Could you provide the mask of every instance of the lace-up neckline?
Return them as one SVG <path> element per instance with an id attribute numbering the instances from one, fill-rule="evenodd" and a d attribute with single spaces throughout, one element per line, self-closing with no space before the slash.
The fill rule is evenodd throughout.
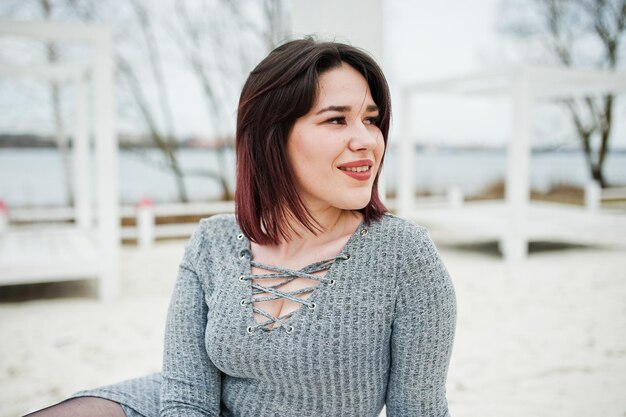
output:
<path id="1" fill-rule="evenodd" d="M 294 329 L 288 320 L 305 306 L 314 311 L 317 305 L 310 299 L 313 294 L 306 298 L 299 298 L 297 295 L 313 292 L 321 285 L 334 286 L 336 282 L 331 275 L 332 267 L 336 262 L 349 260 L 351 256 L 347 251 L 351 242 L 359 236 L 364 237 L 368 232 L 363 220 L 345 244 L 339 255 L 312 263 L 300 269 L 292 269 L 263 263 L 253 260 L 249 242 L 245 242 L 249 245 L 238 253 L 241 260 L 249 260 L 247 272 L 239 276 L 239 280 L 243 282 L 250 282 L 247 295 L 240 300 L 241 306 L 251 305 L 252 311 L 268 319 L 260 323 L 253 315 L 254 325 L 247 326 L 247 332 L 251 334 L 259 330 L 269 332 L 282 328 L 287 333 L 292 333 Z M 302 304 L 298 309 L 276 317 L 254 304 L 258 302 L 277 300 L 281 298 Z M 319 283 L 291 291 L 284 290 L 280 288 L 299 278 L 306 278 L 312 280 L 319 281 Z M 282 278 L 281 282 L 271 285 L 264 285 L 259 281 Z M 256 274 L 251 273 L 253 267 L 273 272 Z M 244 234 L 239 234 L 236 239 L 244 241 Z M 271 295 L 254 297 L 263 293 Z M 314 275 L 319 272 L 327 272 L 322 275 Z"/>
<path id="2" fill-rule="evenodd" d="M 313 292 L 322 284 L 331 286 L 335 284 L 335 280 L 326 276 L 332 265 L 338 260 L 346 260 L 351 257 L 347 254 L 341 254 L 337 256 L 310 264 L 299 270 L 284 268 L 255 261 L 250 258 L 250 266 L 274 272 L 275 273 L 252 274 L 252 273 L 241 275 L 239 279 L 243 281 L 251 281 L 252 295 L 244 298 L 240 302 L 242 306 L 252 304 L 252 311 L 264 316 L 267 320 L 248 327 L 247 332 L 252 333 L 257 330 L 270 331 L 282 328 L 288 333 L 293 332 L 293 328 L 287 320 L 299 310 L 295 310 L 278 317 L 274 316 L 253 304 L 259 302 L 276 300 L 282 298 L 302 304 L 312 310 L 316 307 L 315 303 L 306 299 L 297 297 L 297 295 Z M 300 277 L 318 281 L 320 283 L 292 291 L 284 291 L 280 288 Z M 283 278 L 278 284 L 270 285 L 263 285 L 252 280 L 276 279 Z M 255 295 L 268 293 L 272 295 L 255 297 Z M 315 273 L 326 271 L 325 275 L 314 275 Z M 250 252 L 247 249 L 245 255 L 250 256 Z"/>

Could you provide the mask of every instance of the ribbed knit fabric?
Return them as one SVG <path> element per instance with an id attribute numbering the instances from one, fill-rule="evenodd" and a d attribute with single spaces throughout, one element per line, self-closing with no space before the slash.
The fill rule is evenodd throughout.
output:
<path id="1" fill-rule="evenodd" d="M 290 326 L 278 326 L 270 331 L 260 329 L 253 315 L 252 304 L 240 302 L 252 296 L 252 281 L 239 278 L 251 273 L 250 242 L 242 235 L 233 215 L 220 215 L 203 220 L 187 245 L 170 306 L 166 328 L 163 370 L 161 374 L 77 394 L 99 396 L 121 402 L 142 416 L 156 417 L 158 408 L 162 417 L 276 417 L 305 416 L 376 417 L 386 403 L 388 417 L 443 417 L 448 415 L 445 384 L 455 330 L 456 308 L 453 286 L 434 244 L 424 228 L 391 215 L 369 225 L 362 224 L 350 238 L 322 281 L 306 301 L 315 304 L 314 310 L 305 304 L 284 322 Z"/>

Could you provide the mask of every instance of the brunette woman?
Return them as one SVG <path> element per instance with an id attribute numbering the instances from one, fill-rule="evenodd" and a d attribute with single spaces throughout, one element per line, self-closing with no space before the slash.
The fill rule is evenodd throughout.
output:
<path id="1" fill-rule="evenodd" d="M 450 277 L 427 231 L 422 227 L 388 214 L 378 195 L 377 184 L 387 143 L 391 111 L 389 91 L 384 75 L 373 59 L 361 50 L 344 44 L 307 39 L 289 42 L 275 49 L 252 71 L 242 91 L 238 111 L 236 139 L 237 166 L 236 215 L 218 215 L 202 221 L 186 247 L 169 310 L 165 338 L 163 370 L 158 374 L 76 394 L 72 399 L 34 414 L 34 416 L 234 416 L 302 416 L 377 417 L 385 404 L 388 417 L 448 416 L 445 385 L 455 329 L 455 299 Z"/>

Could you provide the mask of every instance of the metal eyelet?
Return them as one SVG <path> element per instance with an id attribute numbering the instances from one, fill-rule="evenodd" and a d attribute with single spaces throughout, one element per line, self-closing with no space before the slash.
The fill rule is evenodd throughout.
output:
<path id="1" fill-rule="evenodd" d="M 244 235 L 240 233 L 240 234 L 237 235 L 237 240 L 243 240 L 244 236 Z"/>
<path id="2" fill-rule="evenodd" d="M 241 282 L 245 281 L 245 277 L 246 276 L 243 275 L 239 276 L 239 281 L 243 281 Z"/>
<path id="3" fill-rule="evenodd" d="M 360 233 L 362 237 L 363 236 L 366 236 L 368 234 L 368 230 L 367 228 L 363 228 Z"/>
<path id="4" fill-rule="evenodd" d="M 239 258 L 242 260 L 244 260 L 246 257 L 246 250 L 241 250 L 239 254 Z"/>
<path id="5" fill-rule="evenodd" d="M 310 310 L 314 310 L 316 308 L 316 304 L 315 303 L 311 303 L 308 307 Z"/>
<path id="6" fill-rule="evenodd" d="M 286 333 L 290 334 L 292 333 L 294 329 L 293 326 L 288 326 L 290 327 L 285 330 L 286 332 Z"/>
<path id="7" fill-rule="evenodd" d="M 245 300 L 245 298 L 242 298 L 240 302 L 240 303 L 241 306 L 245 306 L 246 305 Z"/>
<path id="8" fill-rule="evenodd" d="M 252 334 L 253 332 L 253 330 L 252 326 L 248 326 L 246 330 L 248 334 Z"/>
<path id="9" fill-rule="evenodd" d="M 351 255 L 350 254 L 346 254 L 345 256 L 345 260 L 349 260 L 351 257 Z"/>
<path id="10" fill-rule="evenodd" d="M 336 281 L 333 279 L 331 279 L 328 283 L 328 285 L 335 285 Z"/>

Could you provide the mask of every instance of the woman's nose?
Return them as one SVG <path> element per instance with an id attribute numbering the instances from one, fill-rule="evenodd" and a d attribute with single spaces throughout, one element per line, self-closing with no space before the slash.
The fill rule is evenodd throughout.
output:
<path id="1" fill-rule="evenodd" d="M 349 145 L 352 150 L 367 150 L 372 149 L 376 146 L 377 140 L 376 135 L 379 134 L 378 129 L 368 129 L 367 125 L 360 121 L 354 123 L 350 132 L 350 141 Z"/>

